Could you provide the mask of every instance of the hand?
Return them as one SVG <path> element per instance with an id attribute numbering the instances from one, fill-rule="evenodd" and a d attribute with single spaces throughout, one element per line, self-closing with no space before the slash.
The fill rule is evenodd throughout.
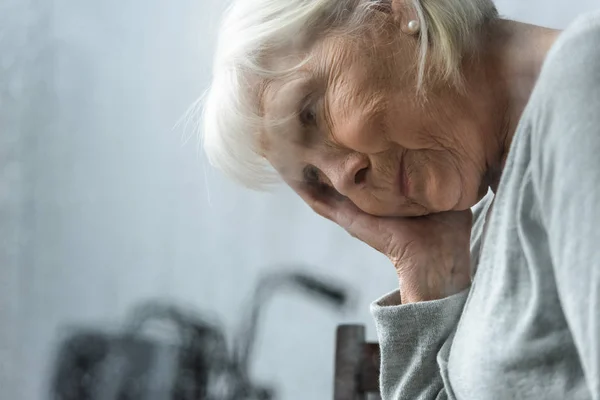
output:
<path id="1" fill-rule="evenodd" d="M 458 293 L 470 285 L 470 237 L 472 218 L 472 211 L 452 211 L 420 217 L 403 218 L 397 217 L 376 217 L 361 211 L 348 199 L 336 194 L 324 192 L 323 188 L 315 188 L 296 184 L 292 187 L 315 212 L 339 225 L 352 235 L 387 256 L 395 266 L 400 282 L 402 304 L 439 299 Z"/>

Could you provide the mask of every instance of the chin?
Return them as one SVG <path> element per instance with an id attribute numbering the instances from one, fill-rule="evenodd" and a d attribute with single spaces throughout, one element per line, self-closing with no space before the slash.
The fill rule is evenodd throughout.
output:
<path id="1" fill-rule="evenodd" d="M 434 213 L 430 209 L 420 204 L 416 203 L 413 203 L 407 206 L 405 205 L 400 209 L 393 213 L 392 217 L 418 217 L 428 215 Z"/>
<path id="2" fill-rule="evenodd" d="M 431 196 L 429 202 L 424 206 L 432 213 L 436 213 L 450 211 L 457 211 L 461 210 L 464 205 L 464 200 L 462 194 L 460 190 L 454 190 L 447 188 L 437 188 L 435 196 Z M 466 207 L 465 209 L 470 207 Z"/>

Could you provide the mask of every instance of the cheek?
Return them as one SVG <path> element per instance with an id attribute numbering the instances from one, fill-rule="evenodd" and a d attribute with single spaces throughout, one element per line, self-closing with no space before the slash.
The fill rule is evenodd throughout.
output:
<path id="1" fill-rule="evenodd" d="M 462 195 L 463 185 L 460 166 L 450 153 L 446 151 L 424 151 L 409 152 L 409 164 L 407 168 L 413 187 L 415 200 L 424 205 L 432 212 L 439 212 L 455 209 Z"/>
<path id="2" fill-rule="evenodd" d="M 389 129 L 387 121 L 384 95 L 378 94 L 370 94 L 365 90 L 350 90 L 349 86 L 344 90 L 332 91 L 329 98 L 329 113 L 331 133 L 334 142 L 346 148 L 365 154 L 375 154 L 385 151 L 389 146 Z"/>
<path id="3" fill-rule="evenodd" d="M 387 118 L 389 129 L 389 140 L 408 150 L 413 150 L 434 149 L 435 145 L 434 136 L 428 132 L 428 125 L 422 111 L 408 101 L 404 98 L 400 99 L 396 98 L 390 102 L 390 107 L 387 113 Z"/>
<path id="4" fill-rule="evenodd" d="M 264 157 L 283 179 L 286 180 L 298 181 L 302 178 L 301 173 L 302 170 L 306 164 L 306 151 L 298 146 L 297 146 L 275 137 L 270 142 L 264 153 Z"/>

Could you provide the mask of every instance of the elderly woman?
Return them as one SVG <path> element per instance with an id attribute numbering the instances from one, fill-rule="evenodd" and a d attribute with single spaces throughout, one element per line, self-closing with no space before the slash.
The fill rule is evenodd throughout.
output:
<path id="1" fill-rule="evenodd" d="M 563 32 L 501 19 L 491 0 L 236 0 L 223 21 L 215 62 L 213 83 L 205 103 L 205 148 L 212 163 L 237 180 L 251 186 L 263 186 L 279 176 L 316 211 L 388 257 L 398 273 L 399 289 L 371 305 L 382 350 L 381 388 L 383 399 L 600 399 L 600 65 L 600 13 L 581 17 Z"/>

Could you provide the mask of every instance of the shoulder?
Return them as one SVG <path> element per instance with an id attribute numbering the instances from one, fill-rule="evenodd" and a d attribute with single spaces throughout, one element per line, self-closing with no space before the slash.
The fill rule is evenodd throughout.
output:
<path id="1" fill-rule="evenodd" d="M 571 155 L 575 152 L 590 150 L 600 144 L 600 11 L 579 17 L 559 37 L 548 55 L 529 103 L 530 123 L 532 130 L 533 152 L 538 152 L 544 158 L 561 155 L 566 156 Z M 590 147 L 591 142 L 596 145 Z"/>
<path id="2" fill-rule="evenodd" d="M 474 206 L 471 209 L 473 216 L 473 220 L 471 232 L 470 250 L 471 252 L 471 263 L 472 273 L 474 273 L 477 266 L 481 251 L 482 242 L 484 229 L 488 212 L 494 199 L 494 194 L 491 189 L 490 189 L 486 195 Z"/>
<path id="3" fill-rule="evenodd" d="M 578 60 L 582 58 L 597 58 L 600 50 L 599 44 L 596 40 L 600 38 L 600 9 L 599 11 L 582 15 L 577 18 L 560 34 L 548 55 L 545 67 L 543 68 L 552 70 L 557 66 L 564 63 L 575 65 L 579 65 Z"/>
<path id="4" fill-rule="evenodd" d="M 600 97 L 600 13 L 594 13 L 579 18 L 566 30 L 561 34 L 548 56 L 530 100 L 527 122 L 531 137 L 531 157 L 533 177 L 539 193 L 541 204 L 560 204 L 564 209 L 567 204 L 558 200 L 580 202 L 593 196 L 600 195 L 600 191 L 594 189 L 600 180 Z"/>
<path id="5" fill-rule="evenodd" d="M 561 93 L 565 93 L 579 97 L 583 94 L 587 93 L 587 89 L 593 87 L 597 90 L 600 83 L 600 12 L 582 15 L 574 21 L 557 39 L 554 45 L 549 52 L 541 72 L 536 89 L 532 97 L 543 95 L 553 95 Z"/>
<path id="6" fill-rule="evenodd" d="M 560 36 L 555 46 L 558 50 L 562 45 L 567 44 L 573 40 L 577 42 L 579 39 L 588 37 L 588 35 L 600 34 L 600 9 L 596 10 L 597 11 L 582 14 L 573 20 L 566 28 Z"/>

